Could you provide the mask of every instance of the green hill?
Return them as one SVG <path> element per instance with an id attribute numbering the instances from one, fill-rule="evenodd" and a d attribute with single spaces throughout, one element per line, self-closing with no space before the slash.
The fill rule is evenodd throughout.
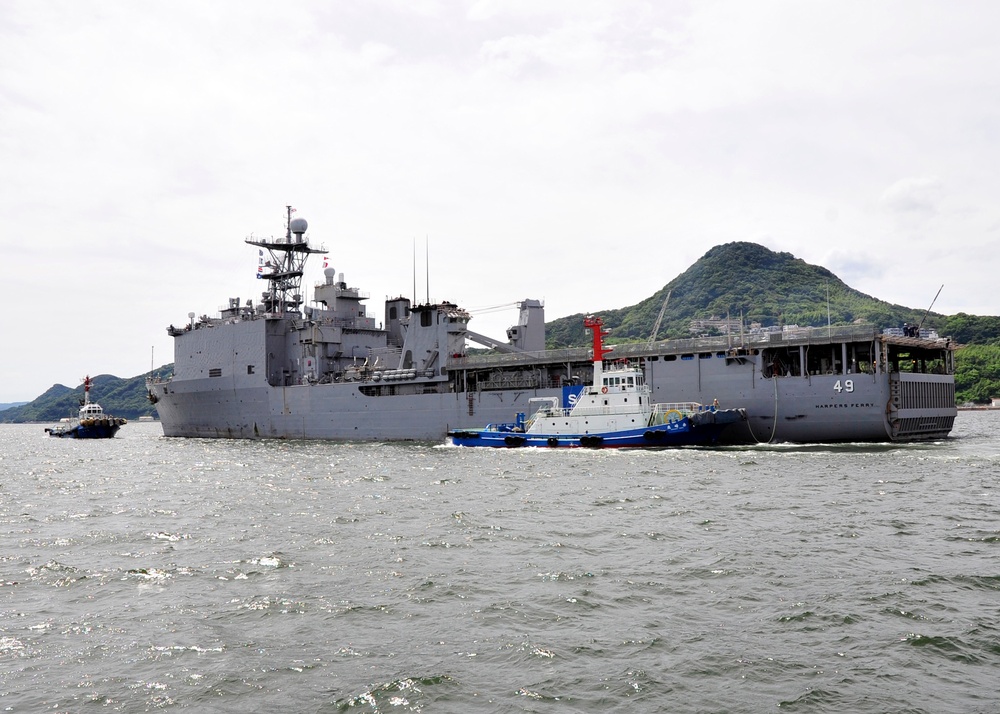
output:
<path id="1" fill-rule="evenodd" d="M 691 321 L 714 317 L 738 319 L 742 316 L 746 324 L 815 326 L 859 322 L 871 323 L 881 328 L 902 326 L 904 322 L 920 323 L 925 311 L 887 303 L 850 288 L 826 268 L 811 265 L 789 253 L 775 252 L 754 243 L 736 242 L 714 247 L 693 265 L 646 300 L 626 308 L 599 312 L 613 339 L 620 342 L 649 340 L 658 315 L 669 293 L 669 300 L 656 339 L 691 337 Z M 585 345 L 588 341 L 582 324 L 583 314 L 577 314 L 547 323 L 547 345 L 552 348 Z M 941 328 L 947 320 L 941 314 L 929 313 L 923 323 L 925 327 Z"/>

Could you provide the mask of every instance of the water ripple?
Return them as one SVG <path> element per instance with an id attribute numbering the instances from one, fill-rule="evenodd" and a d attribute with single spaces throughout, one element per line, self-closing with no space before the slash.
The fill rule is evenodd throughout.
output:
<path id="1" fill-rule="evenodd" d="M 999 413 L 971 417 L 996 420 L 935 445 L 740 448 L 637 452 L 448 449 L 422 444 L 343 444 L 162 439 L 153 425 L 137 424 L 107 444 L 56 443 L 33 425 L 0 426 L 0 445 L 6 475 L 0 489 L 0 521 L 8 538 L 0 562 L 0 702 L 12 711 L 442 711 L 619 711 L 984 712 L 1000 710 L 994 675 L 1000 666 L 1000 578 L 996 569 Z"/>

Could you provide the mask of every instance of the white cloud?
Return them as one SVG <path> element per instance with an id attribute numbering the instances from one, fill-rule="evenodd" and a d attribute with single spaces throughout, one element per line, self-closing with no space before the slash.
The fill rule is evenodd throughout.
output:
<path id="1" fill-rule="evenodd" d="M 885 190 L 879 199 L 879 205 L 890 211 L 906 213 L 918 213 L 931 215 L 937 213 L 939 204 L 943 196 L 943 183 L 938 177 L 915 177 L 902 179 L 894 183 Z"/>

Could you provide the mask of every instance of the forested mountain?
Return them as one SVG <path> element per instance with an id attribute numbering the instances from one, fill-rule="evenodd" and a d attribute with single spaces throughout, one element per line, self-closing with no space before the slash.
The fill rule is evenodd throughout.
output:
<path id="1" fill-rule="evenodd" d="M 686 271 L 645 300 L 631 307 L 597 312 L 611 331 L 612 342 L 648 341 L 669 292 L 669 297 L 656 339 L 691 337 L 692 321 L 720 317 L 743 318 L 746 324 L 815 326 L 848 324 L 858 321 L 884 328 L 919 323 L 968 346 L 957 352 L 956 385 L 959 402 L 971 401 L 984 402 L 1000 394 L 1000 317 L 960 314 L 949 316 L 888 303 L 850 288 L 828 269 L 808 264 L 788 253 L 775 252 L 754 243 L 736 242 L 714 247 Z M 92 397 L 109 413 L 131 419 L 156 413 L 146 396 L 145 375 L 124 379 L 108 375 L 95 377 Z M 77 413 L 84 389 L 55 385 L 31 403 L 0 411 L 0 422 L 54 421 Z M 587 346 L 582 313 L 548 322 L 546 326 L 548 347 Z M 155 370 L 156 376 L 165 377 L 173 371 L 170 364 Z"/>
<path id="2" fill-rule="evenodd" d="M 859 321 L 873 324 L 881 328 L 921 322 L 926 311 L 888 303 L 852 289 L 826 268 L 811 265 L 789 253 L 772 251 L 755 243 L 736 242 L 714 247 L 686 271 L 675 278 L 655 294 L 634 306 L 598 312 L 615 341 L 647 340 L 669 292 L 669 299 L 656 339 L 691 337 L 691 321 L 714 317 L 740 319 L 741 313 L 746 324 L 818 326 L 830 323 L 837 325 Z M 583 314 L 558 319 L 546 325 L 548 347 L 580 346 L 588 343 L 582 323 Z M 922 324 L 926 327 L 942 328 L 947 318 L 930 312 Z M 930 293 L 928 303 L 935 297 Z"/>

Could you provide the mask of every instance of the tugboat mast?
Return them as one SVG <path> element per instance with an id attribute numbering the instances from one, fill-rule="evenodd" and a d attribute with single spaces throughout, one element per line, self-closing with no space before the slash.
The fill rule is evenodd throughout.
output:
<path id="1" fill-rule="evenodd" d="M 308 227 L 307 221 L 303 218 L 292 218 L 295 209 L 289 205 L 286 209 L 286 236 L 282 239 L 269 238 L 265 239 L 247 238 L 245 242 L 268 251 L 270 258 L 264 265 L 272 271 L 257 276 L 268 281 L 268 289 L 262 293 L 262 300 L 266 313 L 279 314 L 290 312 L 297 313 L 302 302 L 301 283 L 305 263 L 309 254 L 326 252 L 325 247 L 314 248 L 310 247 L 304 235 Z"/>
<path id="2" fill-rule="evenodd" d="M 598 388 L 601 382 L 603 371 L 603 360 L 605 355 L 611 352 L 614 348 L 607 348 L 603 347 L 603 338 L 609 335 L 609 331 L 603 329 L 603 322 L 601 317 L 597 316 L 586 316 L 584 322 L 585 329 L 591 329 L 593 337 L 593 367 L 594 371 L 593 382 L 594 388 Z"/>

